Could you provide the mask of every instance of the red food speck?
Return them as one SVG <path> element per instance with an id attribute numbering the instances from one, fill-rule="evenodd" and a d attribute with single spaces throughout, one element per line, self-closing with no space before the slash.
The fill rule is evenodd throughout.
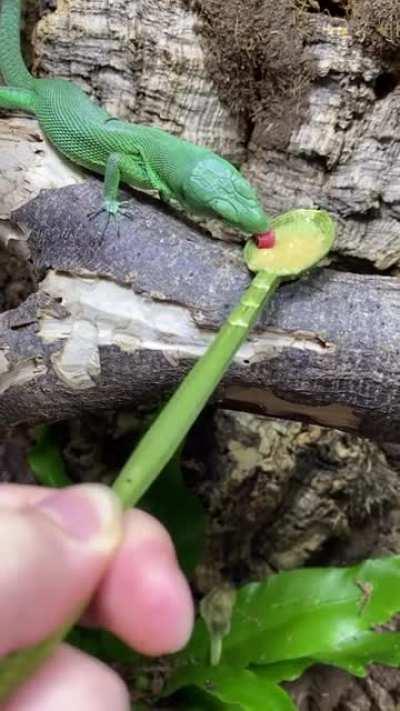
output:
<path id="1" fill-rule="evenodd" d="M 276 236 L 273 230 L 269 231 L 255 236 L 257 247 L 261 249 L 269 249 L 274 247 L 276 243 Z"/>

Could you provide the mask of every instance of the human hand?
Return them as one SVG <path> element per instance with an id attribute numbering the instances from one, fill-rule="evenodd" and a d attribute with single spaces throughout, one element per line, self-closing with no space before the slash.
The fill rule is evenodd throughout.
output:
<path id="1" fill-rule="evenodd" d="M 175 651 L 184 646 L 190 634 L 193 621 L 193 608 L 189 588 L 177 564 L 172 542 L 164 528 L 151 516 L 137 509 L 122 514 L 118 499 L 106 486 L 86 484 L 55 491 L 36 487 L 1 484 L 0 490 L 0 658 L 11 652 L 31 646 L 48 637 L 76 614 L 90 600 L 86 619 L 113 632 L 138 651 L 152 656 Z M 131 708 L 127 690 L 120 678 L 103 663 L 63 643 L 31 679 L 27 680 L 2 707 L 3 711 L 127 711 Z"/>

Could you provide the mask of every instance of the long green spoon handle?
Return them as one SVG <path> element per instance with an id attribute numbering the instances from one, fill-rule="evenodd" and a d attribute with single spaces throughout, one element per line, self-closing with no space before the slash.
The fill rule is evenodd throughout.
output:
<path id="1" fill-rule="evenodd" d="M 135 505 L 173 455 L 208 400 L 258 316 L 263 306 L 278 286 L 279 278 L 262 271 L 256 274 L 250 286 L 243 295 L 237 307 L 233 310 L 204 355 L 200 358 L 144 436 L 114 483 L 113 488 L 121 500 L 125 508 Z M 76 620 L 60 629 L 49 639 L 33 647 L 9 655 L 0 661 L 0 702 L 5 700 L 26 678 L 36 670 L 68 632 Z"/>
<path id="2" fill-rule="evenodd" d="M 238 305 L 231 313 L 204 355 L 196 363 L 142 439 L 128 460 L 112 486 L 126 508 L 135 505 L 156 477 L 172 457 L 218 384 L 258 316 L 263 306 L 279 284 L 280 278 L 261 270 L 256 274 L 250 286 L 243 294 Z"/>

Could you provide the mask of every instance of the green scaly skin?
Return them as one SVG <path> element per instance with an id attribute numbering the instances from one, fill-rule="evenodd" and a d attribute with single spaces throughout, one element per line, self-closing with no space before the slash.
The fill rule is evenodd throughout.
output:
<path id="1" fill-rule="evenodd" d="M 104 175 L 104 210 L 115 215 L 119 209 L 118 192 L 120 181 L 144 190 L 156 190 L 164 201 L 177 200 L 184 209 L 200 216 L 217 217 L 249 234 L 257 234 L 269 230 L 269 219 L 265 214 L 254 190 L 243 176 L 228 162 L 209 150 L 178 138 L 158 128 L 123 122 L 92 102 L 82 90 L 71 82 L 59 79 L 37 79 L 31 76 L 24 63 L 20 47 L 20 26 L 21 0 L 0 0 L 0 71 L 8 87 L 0 87 L 0 107 L 26 110 L 36 116 L 45 135 L 58 150 L 72 161 L 90 170 Z"/>

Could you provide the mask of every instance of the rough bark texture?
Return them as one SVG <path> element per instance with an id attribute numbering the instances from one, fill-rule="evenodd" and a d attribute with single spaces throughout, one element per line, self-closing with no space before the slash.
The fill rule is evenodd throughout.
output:
<path id="1" fill-rule="evenodd" d="M 119 236 L 112 227 L 101 238 L 98 223 L 87 220 L 87 213 L 97 208 L 102 198 L 97 183 L 89 183 L 44 193 L 13 213 L 13 218 L 29 236 L 29 245 L 34 268 L 40 273 L 49 272 L 36 293 L 17 309 L 4 315 L 0 320 L 2 366 L 0 408 L 3 423 L 14 424 L 69 416 L 84 407 L 92 409 L 116 406 L 132 401 L 139 405 L 164 395 L 173 388 L 210 338 L 251 280 L 236 247 L 213 241 L 150 199 L 132 201 L 133 220 L 121 221 Z M 395 442 L 399 440 L 400 424 L 399 374 L 400 286 L 398 279 L 356 275 L 324 270 L 305 279 L 282 287 L 225 379 L 216 397 L 226 404 L 266 414 L 303 419 L 355 431 Z"/>
<path id="2" fill-rule="evenodd" d="M 267 209 L 274 214 L 296 206 L 318 206 L 327 208 L 339 219 L 338 254 L 367 260 L 377 269 L 386 269 L 400 262 L 400 231 L 398 225 L 400 198 L 400 174 L 398 168 L 400 145 L 399 122 L 400 95 L 391 67 L 380 58 L 366 52 L 356 42 L 346 19 L 315 13 L 302 15 L 305 50 L 314 75 L 311 85 L 297 86 L 298 103 L 286 105 L 281 89 L 274 89 L 281 75 L 288 73 L 288 61 L 296 39 L 292 16 L 280 19 L 281 45 L 288 31 L 293 36 L 286 53 L 277 54 L 275 45 L 278 28 L 268 37 L 267 19 L 276 12 L 274 4 L 265 3 L 257 16 L 245 11 L 236 34 L 223 25 L 211 48 L 207 24 L 201 10 L 210 0 L 193 3 L 165 0 L 99 2 L 72 0 L 57 11 L 46 16 L 38 28 L 36 67 L 42 72 L 74 79 L 95 95 L 103 104 L 123 118 L 156 124 L 188 139 L 203 143 L 235 160 L 239 160 L 262 194 Z M 237 81 L 238 65 L 234 68 L 230 57 L 224 62 L 224 53 L 215 51 L 215 44 L 225 47 L 228 36 L 233 47 L 240 41 L 238 57 L 255 56 L 262 44 L 264 50 L 256 68 L 260 72 L 274 59 L 269 103 L 275 108 L 271 115 L 254 100 L 244 116 L 239 93 L 228 102 L 225 95 L 211 83 L 208 58 L 211 52 L 220 57 L 219 74 L 229 84 Z M 284 150 L 279 139 L 279 150 L 271 144 L 271 135 L 280 136 L 293 112 L 299 112 L 302 120 Z M 357 34 L 365 27 L 357 17 L 363 17 L 359 3 L 354 10 Z M 246 34 L 239 32 L 246 18 Z M 276 92 L 281 103 L 276 110 Z M 266 30 L 259 30 L 262 18 Z M 372 37 L 371 23 L 366 29 Z M 394 32 L 398 16 L 392 22 Z M 307 10 L 307 3 L 297 3 Z"/>
<path id="3" fill-rule="evenodd" d="M 73 79 L 94 95 L 107 109 L 125 119 L 156 125 L 189 139 L 212 146 L 216 150 L 224 151 L 228 150 L 239 155 L 243 153 L 237 120 L 231 117 L 228 108 L 223 106 L 205 70 L 205 57 L 196 33 L 197 13 L 184 8 L 179 0 L 144 0 L 135 1 L 115 0 L 112 4 L 106 0 L 70 0 L 45 17 L 37 29 L 35 66 L 39 72 Z"/>
<path id="4" fill-rule="evenodd" d="M 275 571 L 303 566 L 351 565 L 363 559 L 396 553 L 400 550 L 399 527 L 400 473 L 390 467 L 384 455 L 375 444 L 340 432 L 280 421 L 270 421 L 246 414 L 218 411 L 212 422 L 205 416 L 198 424 L 185 452 L 186 477 L 202 500 L 209 515 L 206 551 L 195 578 L 196 588 L 203 593 L 228 580 L 238 582 L 264 578 Z M 313 668 L 294 684 L 288 685 L 300 711 L 396 711 L 400 695 L 400 670 L 373 666 L 366 680 L 355 679 L 338 670 L 325 667 Z M 391 629 L 399 629 L 399 619 L 392 621 Z"/>
<path id="5" fill-rule="evenodd" d="M 266 420 L 252 415 L 225 411 L 216 413 L 211 428 L 206 420 L 199 423 L 192 443 L 186 454 L 188 471 L 192 459 L 198 463 L 191 476 L 211 515 L 208 553 L 197 574 L 197 582 L 203 592 L 224 579 L 228 571 L 237 580 L 259 579 L 272 572 L 313 564 L 350 565 L 360 559 L 389 553 L 397 546 L 395 533 L 388 534 L 398 517 L 400 486 L 398 474 L 389 466 L 384 455 L 374 443 L 344 433 L 301 424 Z M 201 445 L 207 436 L 207 448 Z"/>
<path id="6" fill-rule="evenodd" d="M 353 44 L 347 24 L 343 21 L 325 21 L 320 24 L 312 50 L 317 63 L 318 77 L 309 95 L 309 109 L 304 123 L 292 137 L 284 161 L 282 153 L 271 150 L 264 150 L 256 128 L 250 149 L 252 156 L 248 163 L 248 169 L 265 198 L 265 203 L 280 211 L 290 205 L 319 206 L 330 210 L 338 219 L 338 236 L 337 249 L 341 254 L 367 260 L 378 269 L 385 269 L 398 263 L 400 256 L 398 155 L 400 150 L 399 121 L 400 93 L 396 90 L 377 98 L 377 83 L 383 71 L 379 63 Z"/>

